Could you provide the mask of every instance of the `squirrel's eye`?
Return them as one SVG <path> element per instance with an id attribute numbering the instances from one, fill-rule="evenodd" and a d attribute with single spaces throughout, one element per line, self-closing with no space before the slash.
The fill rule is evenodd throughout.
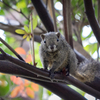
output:
<path id="1" fill-rule="evenodd" d="M 46 43 L 46 41 L 43 42 Z"/>
<path id="2" fill-rule="evenodd" d="M 57 39 L 57 43 L 59 40 L 60 39 Z"/>

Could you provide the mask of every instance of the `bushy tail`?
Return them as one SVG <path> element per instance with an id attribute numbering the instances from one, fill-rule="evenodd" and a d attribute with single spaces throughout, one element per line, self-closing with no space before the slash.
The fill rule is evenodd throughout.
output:
<path id="1" fill-rule="evenodd" d="M 95 76 L 96 77 L 100 77 L 100 63 L 96 61 L 92 60 L 85 60 L 84 62 L 80 63 L 78 67 L 77 66 L 77 70 L 75 76 L 77 79 L 83 82 L 89 82 L 94 81 Z"/>

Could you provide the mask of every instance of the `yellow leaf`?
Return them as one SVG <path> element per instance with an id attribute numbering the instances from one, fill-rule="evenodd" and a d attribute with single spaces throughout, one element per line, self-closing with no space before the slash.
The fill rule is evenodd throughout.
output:
<path id="1" fill-rule="evenodd" d="M 34 92 L 31 88 L 27 87 L 26 89 L 26 93 L 30 98 L 34 98 Z"/>
<path id="2" fill-rule="evenodd" d="M 30 39 L 29 35 L 26 39 L 28 42 Z"/>
<path id="3" fill-rule="evenodd" d="M 21 29 L 19 29 L 15 30 L 16 33 L 21 34 L 25 34 L 26 32 L 25 31 Z"/>
<path id="4" fill-rule="evenodd" d="M 23 37 L 24 40 L 28 35 L 29 34 L 25 34 Z"/>
<path id="5" fill-rule="evenodd" d="M 26 55 L 26 52 L 23 48 L 19 47 L 14 50 L 19 54 L 23 54 Z"/>

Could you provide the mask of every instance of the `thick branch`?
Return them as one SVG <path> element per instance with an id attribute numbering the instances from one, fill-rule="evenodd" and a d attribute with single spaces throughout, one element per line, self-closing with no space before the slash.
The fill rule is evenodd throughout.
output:
<path id="1" fill-rule="evenodd" d="M 39 16 L 47 30 L 48 31 L 54 31 L 54 27 L 53 22 L 47 10 L 45 5 L 42 0 L 31 0 Z"/>
<path id="2" fill-rule="evenodd" d="M 71 15 L 71 0 L 67 0 L 67 4 L 68 8 L 67 6 L 68 10 L 68 15 L 67 13 L 68 19 L 68 24 L 67 25 L 69 37 L 69 43 L 72 48 L 73 48 L 73 44 L 72 33 L 72 28 Z"/>
<path id="3" fill-rule="evenodd" d="M 37 79 L 39 78 L 35 75 L 31 73 L 26 70 L 24 70 L 20 68 L 19 67 L 19 66 L 7 61 L 0 60 L 0 66 L 1 64 L 0 68 L 0 72 L 11 74 L 22 77 L 23 78 L 27 79 L 33 82 L 37 82 L 36 83 L 41 85 L 46 88 L 58 95 L 62 98 L 66 100 L 66 99 L 71 100 L 75 99 L 76 100 L 84 100 L 86 99 L 79 94 L 70 88 L 66 85 L 58 83 L 44 82 L 40 80 Z"/>
<path id="4" fill-rule="evenodd" d="M 85 10 L 87 11 L 85 11 L 90 24 L 90 26 L 91 26 L 95 36 L 96 36 L 97 39 L 100 45 L 100 28 L 98 23 L 96 19 L 93 7 L 92 0 L 84 0 Z"/>
<path id="5" fill-rule="evenodd" d="M 1 51 L 3 54 L 5 58 L 6 59 L 17 65 L 19 65 L 20 68 L 24 68 L 23 69 L 28 71 L 29 72 L 33 74 L 35 74 L 44 78 L 50 79 L 49 74 L 49 72 L 46 72 L 39 69 L 35 67 L 33 67 L 33 66 L 23 62 L 8 55 L 4 53 L 3 53 L 2 49 Z M 60 81 L 59 80 L 63 82 L 67 82 L 71 83 L 71 84 L 76 86 L 77 87 L 90 94 L 98 98 L 100 98 L 100 93 L 88 86 L 78 81 L 77 81 L 70 76 L 69 77 L 60 75 L 61 74 L 55 74 L 54 80 Z"/>

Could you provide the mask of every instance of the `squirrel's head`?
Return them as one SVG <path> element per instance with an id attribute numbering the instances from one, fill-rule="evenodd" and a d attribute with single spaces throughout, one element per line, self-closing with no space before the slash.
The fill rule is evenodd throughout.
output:
<path id="1" fill-rule="evenodd" d="M 50 32 L 46 34 L 42 34 L 41 36 L 42 40 L 41 45 L 42 45 L 44 50 L 48 52 L 54 52 L 58 50 L 59 50 L 59 49 L 61 45 L 60 41 L 61 43 L 61 34 L 58 32 Z"/>

